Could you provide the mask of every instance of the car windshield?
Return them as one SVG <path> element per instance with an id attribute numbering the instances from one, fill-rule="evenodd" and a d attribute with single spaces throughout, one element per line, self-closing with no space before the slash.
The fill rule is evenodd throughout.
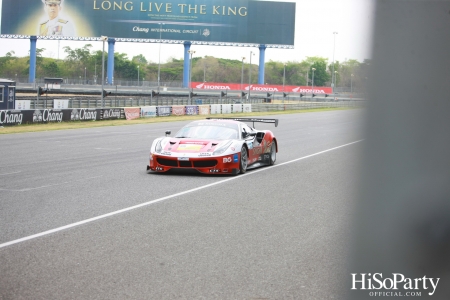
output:
<path id="1" fill-rule="evenodd" d="M 195 124 L 190 124 L 184 127 L 176 134 L 175 138 L 188 138 L 211 139 L 216 139 L 220 140 L 229 139 L 236 139 L 238 136 L 238 126 L 235 124 L 215 124 L 197 123 Z"/>

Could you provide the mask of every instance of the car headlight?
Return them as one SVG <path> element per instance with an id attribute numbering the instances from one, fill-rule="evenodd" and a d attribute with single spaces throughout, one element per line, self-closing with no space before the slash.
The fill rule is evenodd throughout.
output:
<path id="1" fill-rule="evenodd" d="M 155 148 L 155 152 L 157 153 L 161 153 L 167 143 L 167 140 L 165 139 L 161 139 L 157 141 Z"/>
<path id="2" fill-rule="evenodd" d="M 221 146 L 213 152 L 213 155 L 219 155 L 223 153 L 230 147 L 233 142 L 234 141 L 230 141 L 226 143 L 222 146 Z"/>
<path id="3" fill-rule="evenodd" d="M 155 152 L 157 153 L 161 153 L 162 149 L 161 142 L 161 140 L 159 140 L 156 145 L 155 148 Z"/>

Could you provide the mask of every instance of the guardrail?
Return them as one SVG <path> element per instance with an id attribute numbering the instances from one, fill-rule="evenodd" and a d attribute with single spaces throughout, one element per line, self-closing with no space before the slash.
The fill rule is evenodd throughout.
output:
<path id="1" fill-rule="evenodd" d="M 38 99 L 35 96 L 31 97 L 18 97 L 15 101 L 28 101 L 29 109 L 48 109 L 57 108 L 56 102 L 66 101 L 68 105 L 64 108 L 106 108 L 129 107 L 172 105 L 201 105 L 224 104 L 244 104 L 261 105 L 261 111 L 266 111 L 294 109 L 301 109 L 327 106 L 330 107 L 351 107 L 364 105 L 366 99 L 356 98 L 340 98 L 338 101 L 327 98 L 316 98 L 310 99 L 306 98 L 302 101 L 296 100 L 283 100 L 258 98 L 253 98 L 243 101 L 239 98 L 230 97 L 222 98 L 203 98 L 195 97 L 190 100 L 186 97 L 161 97 L 117 96 L 105 97 L 102 105 L 102 100 L 97 97 L 76 96 L 68 97 L 61 96 L 57 99 L 47 96 L 42 96 Z"/>

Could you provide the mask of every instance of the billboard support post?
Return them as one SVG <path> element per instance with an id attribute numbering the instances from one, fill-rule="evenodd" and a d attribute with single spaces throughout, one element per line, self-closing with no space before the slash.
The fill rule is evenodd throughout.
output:
<path id="1" fill-rule="evenodd" d="M 265 55 L 266 45 L 259 45 L 259 51 L 260 49 L 259 58 L 259 69 L 258 80 L 258 84 L 264 84 L 265 78 L 264 79 L 265 69 Z"/>
<path id="2" fill-rule="evenodd" d="M 107 39 L 108 43 L 108 52 L 107 71 L 108 85 L 112 85 L 114 84 L 113 80 L 114 76 L 114 53 L 115 39 L 113 38 L 109 38 Z"/>
<path id="3" fill-rule="evenodd" d="M 189 66 L 190 64 L 189 75 L 189 98 L 188 105 L 190 105 L 192 104 L 192 100 L 191 98 L 193 94 L 193 88 L 191 83 L 192 71 L 192 57 L 195 52 L 196 51 L 190 50 L 188 52 L 190 55 L 190 61 Z M 192 88 L 192 92 L 191 90 Z"/>
<path id="4" fill-rule="evenodd" d="M 36 73 L 36 51 L 37 37 L 35 36 L 31 36 L 30 39 L 30 61 L 29 78 L 29 82 L 31 83 L 35 83 Z"/>
<path id="5" fill-rule="evenodd" d="M 101 36 L 102 44 L 103 42 L 102 55 L 102 74 L 101 83 L 102 81 L 101 88 L 101 106 L 103 109 L 104 105 L 104 79 L 105 81 L 104 72 L 104 55 L 105 41 L 109 38 L 105 36 Z"/>
<path id="6" fill-rule="evenodd" d="M 183 75 L 183 87 L 185 88 L 189 88 L 189 64 L 190 66 L 189 59 L 189 53 L 190 47 L 192 43 L 187 41 L 185 42 L 184 43 L 184 56 Z"/>

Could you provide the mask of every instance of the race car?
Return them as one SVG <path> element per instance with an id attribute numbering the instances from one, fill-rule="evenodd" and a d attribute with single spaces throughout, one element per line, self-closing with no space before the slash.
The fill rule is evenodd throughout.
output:
<path id="1" fill-rule="evenodd" d="M 231 174 L 235 175 L 245 173 L 248 169 L 266 165 L 271 165 L 275 163 L 278 150 L 277 140 L 272 132 L 268 130 L 256 130 L 254 123 L 271 123 L 278 127 L 278 119 L 250 118 L 206 118 L 208 119 L 194 121 L 181 128 L 174 137 L 170 137 L 171 131 L 166 131 L 166 136 L 155 139 L 152 144 L 150 151 L 149 164 L 146 169 L 156 172 L 164 172 L 174 169 L 193 169 L 205 174 Z M 245 123 L 252 123 L 252 127 Z"/>

